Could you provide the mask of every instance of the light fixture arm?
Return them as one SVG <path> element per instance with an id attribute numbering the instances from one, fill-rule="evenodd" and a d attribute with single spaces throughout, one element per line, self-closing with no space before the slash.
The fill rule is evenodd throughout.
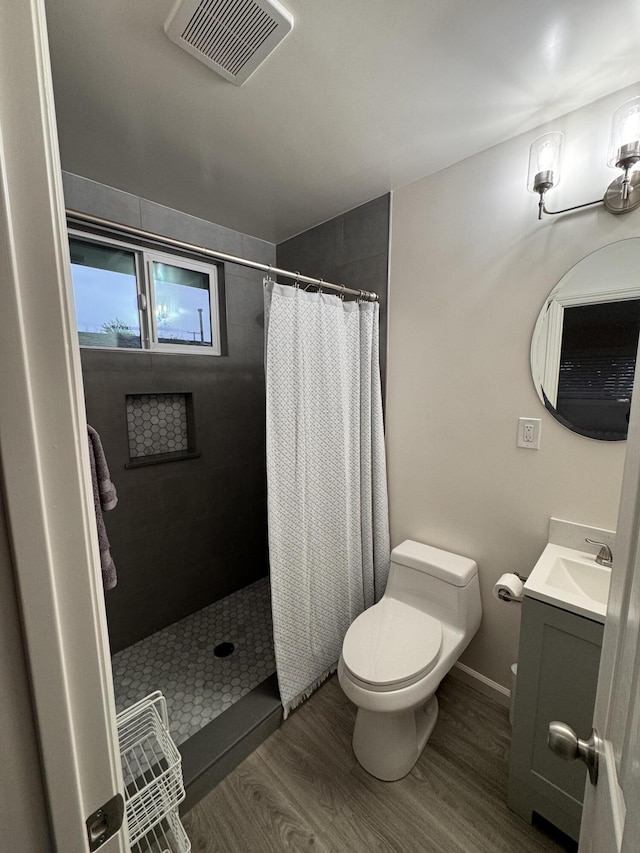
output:
<path id="1" fill-rule="evenodd" d="M 538 219 L 541 221 L 543 213 L 549 215 L 557 215 L 571 212 L 602 204 L 608 212 L 618 215 L 632 211 L 640 206 L 640 170 L 632 170 L 632 164 L 624 167 L 624 173 L 612 182 L 607 189 L 602 199 L 558 210 L 548 210 L 545 203 L 545 195 L 550 186 L 542 184 L 533 187 L 540 197 L 538 205 Z"/>
<path id="2" fill-rule="evenodd" d="M 541 221 L 543 213 L 549 215 L 556 215 L 571 212 L 600 204 L 604 204 L 604 199 L 600 199 L 590 202 L 574 206 L 559 210 L 548 210 L 545 203 L 545 196 L 546 190 L 543 190 L 539 192 L 540 198 L 538 206 L 539 210 L 538 217 Z"/>

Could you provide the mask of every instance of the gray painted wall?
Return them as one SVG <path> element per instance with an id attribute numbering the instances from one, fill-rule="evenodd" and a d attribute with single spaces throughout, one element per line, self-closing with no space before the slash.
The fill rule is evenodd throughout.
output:
<path id="1" fill-rule="evenodd" d="M 82 362 L 88 422 L 100 433 L 119 498 L 118 506 L 104 517 L 118 574 L 118 586 L 106 594 L 107 613 L 113 653 L 263 576 L 268 570 L 266 518 L 266 481 L 264 444 L 263 298 L 260 272 L 225 263 L 224 288 L 227 322 L 227 355 L 219 357 L 82 349 Z M 276 263 L 274 245 L 64 172 L 65 199 L 67 207 L 265 263 Z M 126 393 L 192 392 L 198 458 L 134 469 L 124 468 L 129 459 L 125 407 Z"/>
<path id="2" fill-rule="evenodd" d="M 390 194 L 375 199 L 277 245 L 278 266 L 351 287 L 376 292 L 380 297 L 380 342 L 381 372 L 384 386 L 386 365 L 388 267 L 389 230 L 390 223 Z"/>
<path id="3" fill-rule="evenodd" d="M 0 845 L 6 851 L 38 851 L 42 853 L 52 850 L 45 797 L 42 780 L 37 737 L 31 701 L 28 672 L 19 617 L 19 608 L 9 548 L 2 495 L 0 487 L 0 686 L 0 754 L 2 758 L 2 770 L 0 777 Z"/>

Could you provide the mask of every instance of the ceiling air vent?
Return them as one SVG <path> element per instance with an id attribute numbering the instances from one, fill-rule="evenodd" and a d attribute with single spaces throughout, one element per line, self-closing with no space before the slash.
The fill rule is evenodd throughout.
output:
<path id="1" fill-rule="evenodd" d="M 165 24 L 165 32 L 170 39 L 229 81 L 241 86 L 293 28 L 293 16 L 275 0 L 178 0 Z"/>

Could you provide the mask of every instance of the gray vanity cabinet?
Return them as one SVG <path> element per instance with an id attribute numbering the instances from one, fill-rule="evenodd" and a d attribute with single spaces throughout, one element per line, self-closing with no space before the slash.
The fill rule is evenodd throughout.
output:
<path id="1" fill-rule="evenodd" d="M 522 607 L 522 617 L 508 784 L 508 806 L 530 823 L 534 811 L 573 838 L 578 839 L 587 770 L 582 762 L 567 762 L 551 752 L 547 745 L 548 725 L 553 720 L 563 721 L 572 727 L 581 738 L 588 738 L 591 731 L 601 649 L 603 624 L 525 596 Z"/>

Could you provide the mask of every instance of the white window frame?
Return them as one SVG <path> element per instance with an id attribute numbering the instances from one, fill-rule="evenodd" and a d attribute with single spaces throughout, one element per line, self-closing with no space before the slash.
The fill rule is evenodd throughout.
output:
<path id="1" fill-rule="evenodd" d="M 196 261 L 177 253 L 156 250 L 118 239 L 76 229 L 68 229 L 68 237 L 91 243 L 122 249 L 134 254 L 139 319 L 141 340 L 141 348 L 132 348 L 80 345 L 81 349 L 133 353 L 148 352 L 213 356 L 221 356 L 221 340 L 218 277 L 218 265 Z M 153 262 L 166 263 L 173 266 L 206 274 L 209 278 L 209 305 L 211 324 L 211 346 L 199 345 L 160 343 L 158 339 L 153 271 Z"/>
<path id="2" fill-rule="evenodd" d="M 143 254 L 146 271 L 147 297 L 149 308 L 147 312 L 151 324 L 150 347 L 153 351 L 194 354 L 206 353 L 220 355 L 220 334 L 218 309 L 217 266 L 190 260 L 174 254 L 154 251 L 144 250 Z M 205 274 L 209 277 L 209 304 L 211 328 L 211 346 L 161 343 L 158 336 L 153 267 L 153 263 L 165 263 L 172 266 Z"/>
<path id="3" fill-rule="evenodd" d="M 549 300 L 548 308 L 545 319 L 546 323 L 547 342 L 545 350 L 545 363 L 542 371 L 543 379 L 542 387 L 547 398 L 553 407 L 557 407 L 557 399 L 564 318 L 564 313 L 567 308 L 587 306 L 611 302 L 631 301 L 640 299 L 640 287 L 634 284 L 626 287 L 571 294 L 564 297 L 555 297 Z"/>

